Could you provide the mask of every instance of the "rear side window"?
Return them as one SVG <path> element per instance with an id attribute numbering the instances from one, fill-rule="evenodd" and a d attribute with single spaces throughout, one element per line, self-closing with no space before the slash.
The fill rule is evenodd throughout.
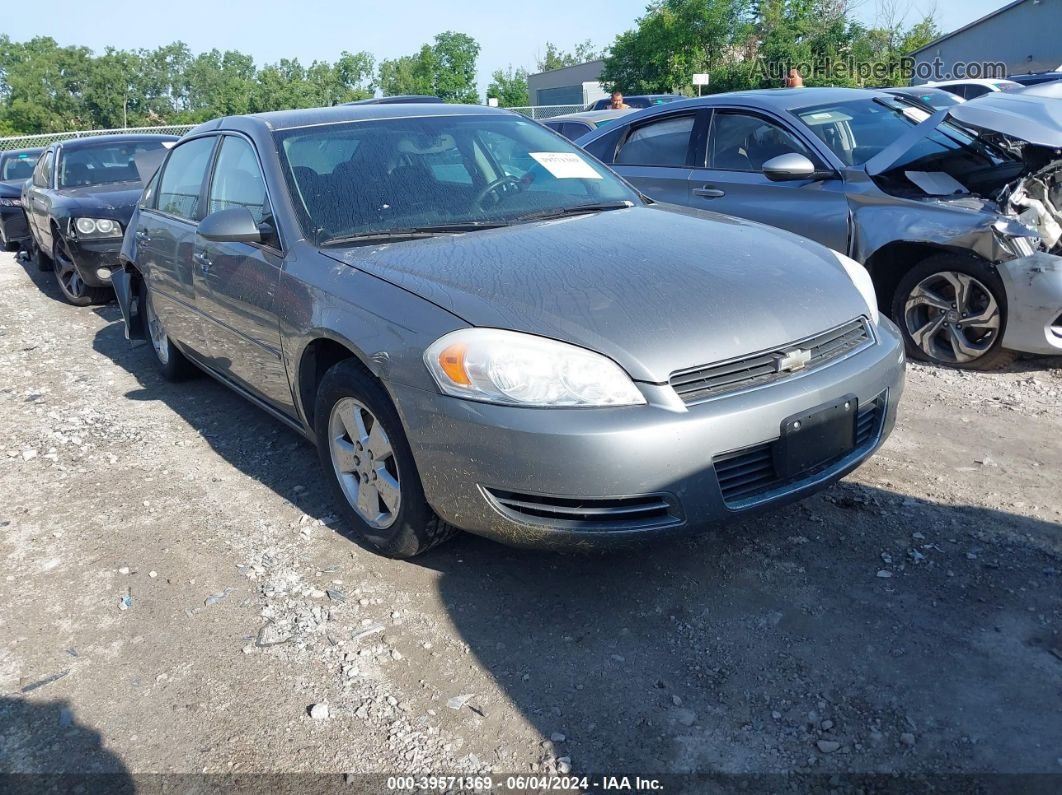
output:
<path id="1" fill-rule="evenodd" d="M 157 209 L 161 212 L 188 220 L 197 220 L 200 216 L 200 196 L 204 180 L 216 139 L 212 136 L 196 139 L 176 146 L 171 153 L 165 165 L 159 184 L 157 198 Z"/>
<path id="2" fill-rule="evenodd" d="M 616 164 L 646 165 L 653 166 L 683 166 L 687 164 L 689 147 L 695 124 L 695 115 L 673 116 L 646 124 L 635 129 L 622 146 L 615 159 Z"/>
<path id="3" fill-rule="evenodd" d="M 225 136 L 223 141 L 215 169 L 208 201 L 208 214 L 221 210 L 242 207 L 248 209 L 258 224 L 262 224 L 271 213 L 267 203 L 264 179 L 254 149 L 246 140 L 233 136 Z"/>

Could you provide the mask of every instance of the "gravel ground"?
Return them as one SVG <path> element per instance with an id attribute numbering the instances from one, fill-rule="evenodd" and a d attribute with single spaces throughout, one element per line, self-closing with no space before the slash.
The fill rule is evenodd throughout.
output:
<path id="1" fill-rule="evenodd" d="M 124 342 L 117 305 L 78 310 L 61 302 L 52 276 L 0 253 L 0 556 L 0 772 L 561 772 L 884 773 L 1062 773 L 1062 360 L 1025 360 L 1004 373 L 967 375 L 913 365 L 897 431 L 873 461 L 835 487 L 797 505 L 697 538 L 618 554 L 573 556 L 515 551 L 469 535 L 412 562 L 382 560 L 343 537 L 309 444 L 206 377 L 175 386 L 160 381 L 149 349 Z"/>

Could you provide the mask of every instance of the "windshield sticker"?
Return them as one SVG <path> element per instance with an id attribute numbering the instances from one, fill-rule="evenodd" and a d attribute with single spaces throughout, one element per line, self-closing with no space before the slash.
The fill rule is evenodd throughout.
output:
<path id="1" fill-rule="evenodd" d="M 910 106 L 905 106 L 902 111 L 905 116 L 917 123 L 921 123 L 930 117 L 930 114 L 923 110 L 922 109 Z"/>
<path id="2" fill-rule="evenodd" d="M 601 175 L 595 171 L 591 165 L 575 153 L 559 152 L 529 152 L 528 154 L 542 166 L 554 177 L 560 179 L 602 179 Z"/>

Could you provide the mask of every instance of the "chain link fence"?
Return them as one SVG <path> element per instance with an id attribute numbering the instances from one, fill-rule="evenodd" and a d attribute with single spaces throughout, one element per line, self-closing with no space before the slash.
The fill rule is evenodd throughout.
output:
<path id="1" fill-rule="evenodd" d="M 197 125 L 171 125 L 155 127 L 131 128 L 103 129 L 40 134 L 23 136 L 16 136 L 0 138 L 0 151 L 44 147 L 52 143 L 78 138 L 112 134 L 135 133 L 166 134 L 181 135 Z"/>
<path id="2" fill-rule="evenodd" d="M 584 105 L 543 105 L 541 106 L 511 107 L 505 109 L 515 111 L 536 120 L 552 118 L 561 115 L 584 111 Z"/>

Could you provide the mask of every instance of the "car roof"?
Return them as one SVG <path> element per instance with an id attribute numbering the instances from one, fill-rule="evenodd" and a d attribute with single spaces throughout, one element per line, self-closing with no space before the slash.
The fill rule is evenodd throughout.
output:
<path id="1" fill-rule="evenodd" d="M 268 132 L 319 125 L 388 119 L 427 117 L 490 115 L 495 116 L 519 116 L 515 112 L 489 106 L 418 102 L 352 105 L 340 105 L 329 107 L 276 111 L 218 118 L 202 124 L 185 134 L 192 135 L 221 129 Z"/>
<path id="2" fill-rule="evenodd" d="M 584 111 L 573 113 L 560 115 L 541 120 L 544 122 L 559 121 L 586 121 L 592 123 L 601 120 L 612 119 L 632 113 L 632 109 L 603 109 L 601 110 Z"/>
<path id="3" fill-rule="evenodd" d="M 923 84 L 928 87 L 955 85 L 978 85 L 994 87 L 1001 83 L 1016 83 L 1008 78 L 997 78 L 991 79 L 985 78 L 962 79 L 939 81 L 934 81 Z"/>
<path id="4" fill-rule="evenodd" d="M 410 103 L 437 104 L 443 102 L 439 97 L 430 95 L 390 95 L 392 96 L 375 97 L 348 102 L 342 104 L 349 105 L 392 104 Z"/>
<path id="5" fill-rule="evenodd" d="M 44 151 L 43 147 L 38 147 L 34 148 L 30 148 L 7 150 L 0 151 L 0 158 L 5 158 L 11 156 L 26 157 L 34 155 L 39 155 Z"/>
<path id="6" fill-rule="evenodd" d="M 60 142 L 64 149 L 70 151 L 105 143 L 130 143 L 154 141 L 179 141 L 179 136 L 159 134 L 109 134 L 71 139 Z"/>
<path id="7" fill-rule="evenodd" d="M 697 98 L 689 98 L 641 110 L 641 115 L 650 111 L 659 112 L 669 112 L 688 107 L 705 107 L 723 104 L 742 104 L 770 108 L 778 111 L 798 109 L 831 103 L 890 96 L 883 91 L 868 89 L 821 87 L 806 87 L 800 88 L 758 89 L 713 94 Z"/>

